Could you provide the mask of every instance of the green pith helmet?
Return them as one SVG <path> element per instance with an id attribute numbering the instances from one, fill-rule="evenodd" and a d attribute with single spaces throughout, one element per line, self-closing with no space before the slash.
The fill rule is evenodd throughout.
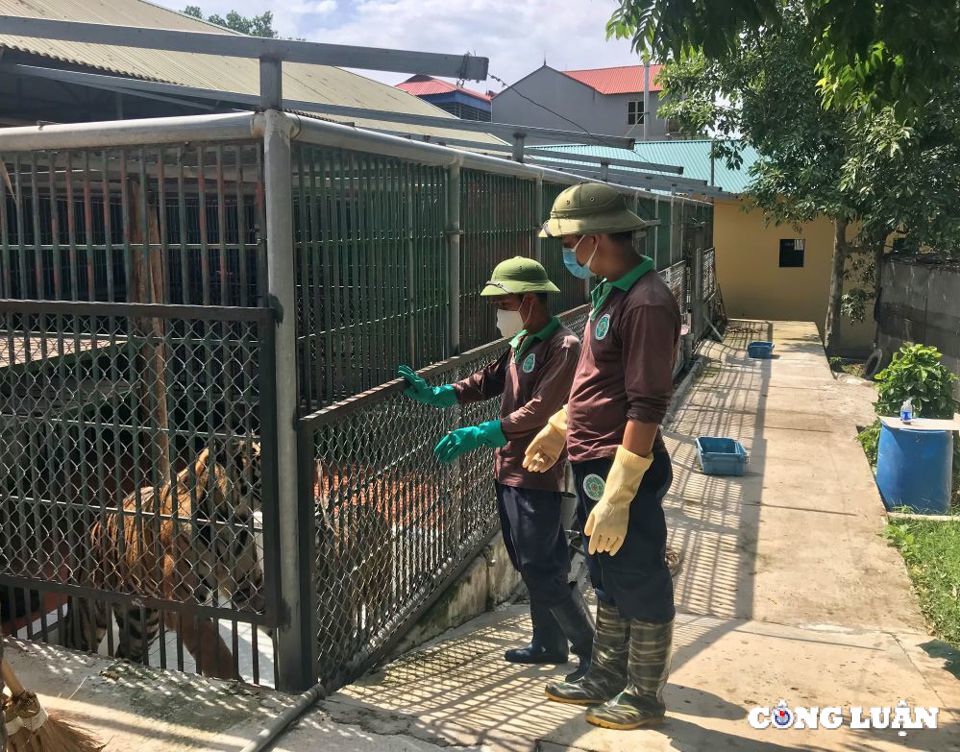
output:
<path id="1" fill-rule="evenodd" d="M 560 293 L 559 288 L 550 281 L 543 266 L 533 259 L 520 256 L 516 256 L 498 264 L 494 269 L 490 279 L 483 288 L 480 294 L 485 297 L 500 296 L 511 294 L 524 294 L 529 292 Z"/>
<path id="2" fill-rule="evenodd" d="M 566 188 L 555 200 L 548 219 L 540 230 L 539 237 L 559 237 L 567 235 L 608 234 L 640 230 L 656 223 L 642 219 L 627 208 L 623 194 L 607 184 L 599 183 L 583 183 Z"/>

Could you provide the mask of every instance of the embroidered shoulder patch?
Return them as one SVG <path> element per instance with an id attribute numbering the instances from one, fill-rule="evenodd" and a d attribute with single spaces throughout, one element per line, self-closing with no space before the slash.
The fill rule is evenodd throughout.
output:
<path id="1" fill-rule="evenodd" d="M 594 332 L 597 339 L 602 340 L 606 337 L 609 332 L 610 326 L 610 314 L 604 314 L 597 322 Z"/>

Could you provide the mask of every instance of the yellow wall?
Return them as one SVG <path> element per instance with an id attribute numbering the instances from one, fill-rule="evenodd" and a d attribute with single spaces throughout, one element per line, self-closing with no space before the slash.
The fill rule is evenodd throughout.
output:
<path id="1" fill-rule="evenodd" d="M 790 225 L 765 225 L 763 213 L 756 208 L 744 213 L 742 201 L 718 200 L 714 207 L 714 244 L 716 248 L 717 273 L 728 317 L 735 318 L 810 321 L 816 323 L 822 335 L 828 300 L 833 244 L 833 226 L 831 221 L 821 218 L 797 228 Z M 847 319 L 842 320 L 839 347 L 845 350 L 869 350 L 874 336 L 875 328 L 869 309 L 867 319 L 863 324 L 853 324 Z M 783 238 L 802 238 L 805 242 L 804 266 L 800 268 L 779 268 L 779 241 Z"/>

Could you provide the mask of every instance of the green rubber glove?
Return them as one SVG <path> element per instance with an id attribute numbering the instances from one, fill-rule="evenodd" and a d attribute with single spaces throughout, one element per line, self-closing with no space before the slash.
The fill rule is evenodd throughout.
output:
<path id="1" fill-rule="evenodd" d="M 457 429 L 446 435 L 439 441 L 434 450 L 435 457 L 441 462 L 449 462 L 466 453 L 474 450 L 481 446 L 500 447 L 507 443 L 507 439 L 504 434 L 499 420 L 492 420 L 476 426 L 470 426 Z"/>
<path id="2" fill-rule="evenodd" d="M 404 391 L 404 395 L 421 403 L 438 408 L 445 408 L 457 404 L 457 397 L 453 385 L 431 386 L 409 366 L 401 365 L 398 370 L 398 375 L 407 381 L 410 387 Z"/>

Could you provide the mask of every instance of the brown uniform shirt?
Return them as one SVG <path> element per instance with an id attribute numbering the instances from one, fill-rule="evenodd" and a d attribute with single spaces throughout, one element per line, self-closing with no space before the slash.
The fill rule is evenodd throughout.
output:
<path id="1" fill-rule="evenodd" d="M 673 392 L 673 369 L 681 326 L 681 314 L 670 290 L 655 271 L 650 270 L 638 277 L 643 266 L 649 268 L 653 263 L 646 261 L 624 277 L 614 282 L 602 281 L 593 292 L 594 307 L 585 328 L 583 345 L 567 408 L 568 426 L 567 449 L 571 463 L 613 457 L 622 442 L 627 419 L 648 423 L 660 423 L 664 417 Z M 654 450 L 665 449 L 659 430 L 654 445 Z"/>
<path id="2" fill-rule="evenodd" d="M 522 467 L 525 451 L 530 442 L 546 424 L 549 417 L 560 409 L 567 400 L 580 352 L 580 342 L 574 334 L 555 318 L 543 329 L 531 335 L 522 332 L 514 338 L 508 351 L 479 371 L 453 385 L 461 403 L 486 400 L 502 394 L 500 414 L 501 427 L 509 442 L 495 451 L 494 478 L 503 485 L 537 490 L 560 491 L 564 488 L 564 460 L 563 456 L 547 473 L 530 473 Z"/>

